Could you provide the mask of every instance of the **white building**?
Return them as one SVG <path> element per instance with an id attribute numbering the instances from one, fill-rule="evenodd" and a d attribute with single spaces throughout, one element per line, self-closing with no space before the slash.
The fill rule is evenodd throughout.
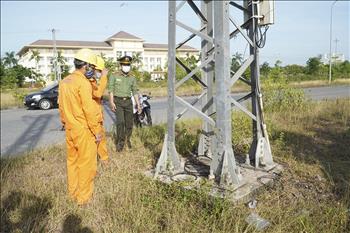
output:
<path id="1" fill-rule="evenodd" d="M 75 53 L 82 48 L 89 48 L 96 52 L 96 54 L 103 54 L 107 58 L 111 58 L 115 61 L 120 57 L 124 55 L 132 56 L 139 52 L 142 62 L 141 70 L 144 71 L 150 72 L 152 79 L 164 78 L 164 73 L 166 69 L 168 49 L 168 44 L 159 44 L 147 43 L 142 39 L 123 31 L 120 31 L 103 42 L 87 41 L 78 41 L 56 40 L 56 48 L 66 60 L 66 66 L 67 64 L 72 72 L 74 68 L 73 63 Z M 49 82 L 50 76 L 53 70 L 52 64 L 53 58 L 53 40 L 38 40 L 23 47 L 17 54 L 20 58 L 19 63 L 24 66 L 29 68 L 33 68 L 42 74 L 46 81 Z M 189 46 L 184 45 L 177 50 L 179 58 L 193 55 L 198 58 L 199 54 L 198 50 Z M 33 51 L 38 51 L 40 58 L 38 64 L 35 59 L 30 59 Z"/>
<path id="2" fill-rule="evenodd" d="M 333 53 L 332 56 L 332 63 L 340 63 L 345 61 L 345 55 L 340 53 Z M 329 64 L 329 57 L 330 57 L 328 53 L 324 54 L 321 60 L 324 64 Z"/>

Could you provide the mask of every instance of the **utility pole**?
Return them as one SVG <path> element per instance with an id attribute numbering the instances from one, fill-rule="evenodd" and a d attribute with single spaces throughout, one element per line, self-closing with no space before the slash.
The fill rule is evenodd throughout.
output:
<path id="1" fill-rule="evenodd" d="M 339 41 L 337 38 L 334 40 L 335 44 L 335 56 L 337 53 L 337 45 Z"/>
<path id="2" fill-rule="evenodd" d="M 56 37 L 55 32 L 56 34 L 56 29 L 51 29 L 52 34 L 53 48 L 53 57 L 54 59 L 53 64 L 54 68 L 55 80 L 56 82 L 60 80 L 61 79 L 60 74 L 61 76 L 60 67 L 58 65 L 58 59 L 56 43 Z"/>
<path id="3" fill-rule="evenodd" d="M 330 43 L 329 60 L 329 83 L 331 83 L 332 69 L 332 20 L 333 12 L 333 8 L 335 4 L 338 0 L 336 0 L 332 3 L 331 7 L 330 22 Z"/>

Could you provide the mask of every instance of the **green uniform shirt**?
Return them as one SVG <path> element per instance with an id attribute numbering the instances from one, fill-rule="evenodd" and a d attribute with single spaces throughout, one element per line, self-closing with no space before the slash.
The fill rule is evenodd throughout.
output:
<path id="1" fill-rule="evenodd" d="M 130 94 L 135 95 L 137 91 L 137 87 L 136 80 L 134 77 L 130 76 L 124 76 L 124 75 L 120 73 L 115 73 L 117 74 L 113 74 L 109 77 L 108 88 L 109 92 L 112 92 L 114 96 L 123 97 L 129 97 L 132 95 Z"/>

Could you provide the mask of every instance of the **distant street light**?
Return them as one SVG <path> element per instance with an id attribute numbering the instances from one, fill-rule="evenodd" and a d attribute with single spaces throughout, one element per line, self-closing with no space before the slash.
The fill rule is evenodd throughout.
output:
<path id="1" fill-rule="evenodd" d="M 330 43 L 329 60 L 329 83 L 331 83 L 332 69 L 331 71 L 332 67 L 332 20 L 333 12 L 333 8 L 335 4 L 338 0 L 336 0 L 332 3 L 331 8 L 330 25 Z"/>

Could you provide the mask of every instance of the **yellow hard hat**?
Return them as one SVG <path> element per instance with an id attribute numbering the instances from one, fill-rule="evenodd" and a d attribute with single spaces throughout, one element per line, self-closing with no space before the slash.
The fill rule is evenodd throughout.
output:
<path id="1" fill-rule="evenodd" d="M 74 58 L 88 63 L 93 65 L 97 66 L 96 56 L 94 52 L 90 49 L 81 49 L 76 53 Z"/>
<path id="2" fill-rule="evenodd" d="M 101 72 L 104 68 L 105 70 L 105 63 L 102 57 L 97 55 L 96 58 L 96 64 L 97 62 L 96 67 L 96 69 L 101 70 Z"/>

